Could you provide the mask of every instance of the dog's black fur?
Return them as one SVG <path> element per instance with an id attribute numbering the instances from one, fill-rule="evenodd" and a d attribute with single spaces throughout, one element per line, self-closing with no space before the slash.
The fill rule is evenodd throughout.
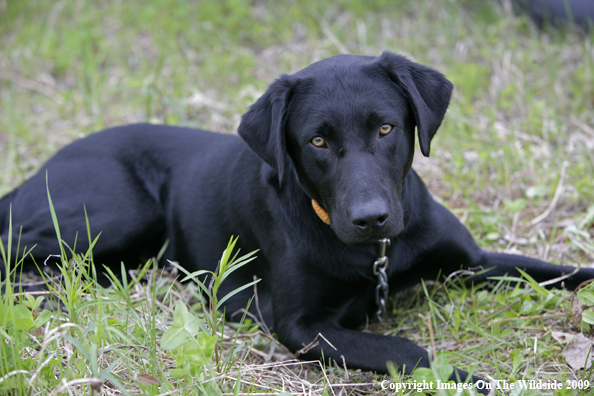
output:
<path id="1" fill-rule="evenodd" d="M 32 178 L 0 201 L 0 235 L 6 245 L 11 203 L 15 240 L 21 226 L 20 246 L 37 244 L 32 253 L 38 264 L 59 251 L 46 194 L 46 172 L 63 239 L 72 246 L 78 233 L 77 250 L 86 251 L 85 207 L 92 232 L 102 232 L 93 252 L 95 263 L 135 265 L 152 256 L 169 240 L 164 258 L 177 261 L 188 270 L 213 270 L 231 235 L 238 235 L 243 253 L 259 249 L 258 259 L 226 279 L 222 294 L 252 281 L 254 274 L 263 280 L 258 284 L 259 305 L 263 318 L 288 348 L 295 352 L 314 340 L 320 332 L 336 349 L 322 340 L 302 357 L 344 360 L 349 367 L 386 373 L 386 362 L 391 361 L 406 372 L 429 365 L 428 352 L 407 339 L 360 332 L 355 329 L 374 317 L 376 280 L 371 268 L 379 253 L 378 239 L 391 238 L 393 243 L 387 249 L 390 292 L 395 292 L 418 282 L 469 267 L 492 269 L 474 278 L 477 282 L 496 275 L 517 275 L 520 267 L 540 282 L 575 270 L 520 256 L 484 252 L 479 249 L 467 231 L 451 213 L 434 201 L 412 167 L 416 127 L 422 153 L 428 157 L 432 140 L 446 112 L 453 86 L 442 74 L 387 52 L 377 57 L 343 55 L 320 61 L 293 75 L 280 77 L 243 117 L 238 137 L 177 127 L 142 124 L 114 128 L 90 136 L 65 147 Z M 245 291 L 228 301 L 225 312 L 232 313 L 244 307 L 254 291 Z M 569 289 L 594 276 L 594 271 L 582 269 L 564 282 Z M 328 211 L 331 225 L 324 224 L 311 207 L 312 198 Z M 394 126 L 388 135 L 379 135 L 383 124 Z M 320 148 L 311 143 L 317 135 L 326 141 Z"/>

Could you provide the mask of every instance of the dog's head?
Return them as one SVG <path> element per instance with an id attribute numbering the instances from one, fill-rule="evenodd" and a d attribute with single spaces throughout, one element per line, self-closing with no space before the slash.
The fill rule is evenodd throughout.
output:
<path id="1" fill-rule="evenodd" d="M 412 62 L 403 57 L 386 52 L 379 57 L 341 55 L 320 61 L 293 75 L 279 78 L 242 118 L 239 133 L 251 148 L 277 171 L 280 184 L 287 172 L 294 169 L 304 192 L 320 204 L 329 214 L 332 229 L 344 243 L 370 242 L 386 237 L 394 237 L 404 230 L 404 215 L 402 205 L 402 189 L 403 181 L 412 164 L 416 126 L 421 150 L 425 157 L 429 155 L 431 141 L 440 125 L 448 106 L 453 86 L 443 75 L 429 68 Z"/>

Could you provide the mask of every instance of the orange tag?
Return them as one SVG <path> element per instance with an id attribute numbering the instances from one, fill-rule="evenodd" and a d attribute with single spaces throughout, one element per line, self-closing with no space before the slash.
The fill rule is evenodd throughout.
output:
<path id="1" fill-rule="evenodd" d="M 315 212 L 318 216 L 325 224 L 330 225 L 330 221 L 328 213 L 314 200 L 312 198 L 312 205 Z"/>

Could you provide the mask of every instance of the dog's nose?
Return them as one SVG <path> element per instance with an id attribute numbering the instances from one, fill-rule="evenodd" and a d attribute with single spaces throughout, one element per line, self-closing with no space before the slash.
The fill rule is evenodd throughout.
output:
<path id="1" fill-rule="evenodd" d="M 385 228 L 389 215 L 387 206 L 381 201 L 355 207 L 351 213 L 351 219 L 352 223 L 359 232 L 364 233 L 378 232 Z"/>

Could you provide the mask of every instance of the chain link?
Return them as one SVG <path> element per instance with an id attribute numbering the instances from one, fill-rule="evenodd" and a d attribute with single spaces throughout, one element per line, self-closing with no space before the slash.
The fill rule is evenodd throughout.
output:
<path id="1" fill-rule="evenodd" d="M 377 277 L 377 284 L 375 292 L 375 300 L 378 307 L 376 314 L 378 321 L 382 322 L 382 316 L 386 311 L 386 303 L 388 298 L 389 290 L 388 279 L 386 271 L 388 267 L 389 261 L 388 257 L 385 255 L 387 246 L 390 245 L 390 239 L 385 238 L 379 241 L 380 245 L 380 255 L 373 265 L 373 272 Z"/>

